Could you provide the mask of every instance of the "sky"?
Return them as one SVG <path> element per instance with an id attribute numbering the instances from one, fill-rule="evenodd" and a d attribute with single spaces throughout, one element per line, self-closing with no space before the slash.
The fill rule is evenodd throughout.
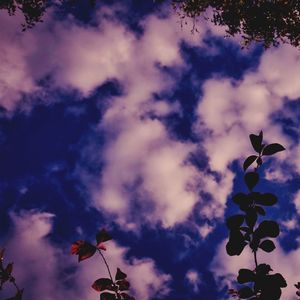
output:
<path id="1" fill-rule="evenodd" d="M 235 286 L 236 276 L 241 267 L 255 268 L 251 253 L 246 251 L 240 256 L 229 257 L 224 248 L 229 235 L 225 223 L 226 217 L 238 212 L 231 199 L 234 193 L 246 191 L 243 181 L 242 162 L 253 153 L 248 134 L 263 131 L 266 143 L 278 142 L 285 146 L 286 150 L 267 160 L 261 171 L 260 191 L 275 193 L 279 199 L 278 206 L 269 210 L 269 216 L 279 222 L 282 234 L 276 241 L 276 250 L 269 254 L 258 253 L 259 261 L 269 262 L 275 271 L 282 273 L 289 284 L 282 297 L 292 299 L 295 292 L 293 284 L 300 281 L 300 240 L 299 236 L 300 188 L 300 132 L 298 124 L 300 119 L 300 51 L 286 44 L 265 50 L 258 44 L 242 50 L 239 37 L 224 38 L 225 29 L 199 19 L 196 32 L 191 34 L 192 22 L 184 25 L 168 5 L 160 6 L 152 1 L 101 1 L 94 10 L 82 3 L 77 7 L 58 12 L 49 8 L 42 24 L 21 33 L 22 15 L 11 16 L 0 10 L 0 246 L 6 249 L 6 261 L 14 261 L 14 274 L 19 285 L 25 288 L 24 300 L 99 299 L 99 294 L 90 287 L 96 279 L 108 275 L 103 263 L 97 255 L 80 263 L 70 253 L 70 245 L 77 240 L 95 241 L 95 234 L 102 228 L 106 228 L 114 238 L 106 244 L 105 255 L 114 273 L 117 267 L 127 273 L 131 286 L 131 293 L 138 300 L 189 300 L 202 299 L 215 300 L 228 299 L 227 289 Z M 13 292 L 8 286 L 0 295 L 1 300 Z"/>

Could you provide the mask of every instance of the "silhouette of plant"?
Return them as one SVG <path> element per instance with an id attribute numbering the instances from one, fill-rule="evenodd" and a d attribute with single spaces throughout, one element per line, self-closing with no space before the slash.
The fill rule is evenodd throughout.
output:
<path id="1" fill-rule="evenodd" d="M 95 245 L 83 240 L 78 240 L 72 244 L 71 249 L 71 253 L 78 255 L 78 262 L 82 261 L 91 257 L 97 252 L 99 253 L 102 259 L 106 266 L 110 278 L 99 278 L 92 284 L 92 288 L 98 292 L 100 292 L 100 300 L 134 300 L 136 299 L 125 292 L 129 290 L 130 284 L 126 279 L 127 275 L 118 268 L 115 275 L 114 280 L 113 279 L 109 266 L 104 256 L 102 251 L 107 250 L 104 243 L 112 239 L 109 233 L 104 229 L 103 229 L 98 232 L 96 236 L 96 240 L 97 244 Z"/>
<path id="2" fill-rule="evenodd" d="M 282 145 L 275 143 L 267 145 L 263 144 L 263 134 L 261 130 L 259 135 L 250 134 L 250 140 L 252 145 L 257 154 L 247 157 L 244 162 L 243 166 L 245 173 L 244 180 L 249 192 L 248 194 L 242 193 L 238 193 L 232 197 L 233 202 L 240 207 L 241 213 L 227 218 L 226 224 L 229 230 L 229 240 L 226 246 L 227 254 L 231 256 L 240 255 L 246 246 L 249 246 L 254 256 L 255 270 L 245 269 L 240 269 L 237 279 L 238 284 L 247 284 L 238 290 L 230 289 L 229 293 L 233 296 L 243 299 L 251 298 L 251 300 L 275 300 L 280 299 L 281 293 L 281 289 L 287 286 L 286 281 L 280 273 L 270 274 L 273 270 L 269 265 L 262 263 L 258 264 L 257 253 L 259 249 L 268 253 L 272 252 L 275 248 L 275 243 L 269 238 L 276 238 L 280 232 L 279 225 L 274 220 L 264 220 L 259 223 L 256 221 L 266 215 L 265 207 L 272 206 L 278 202 L 277 197 L 271 193 L 264 193 L 253 191 L 258 183 L 260 178 L 258 170 L 262 165 L 264 156 L 270 156 L 285 149 Z M 256 165 L 253 172 L 245 172 L 255 161 Z"/>
<path id="3" fill-rule="evenodd" d="M 266 0 L 254 1 L 238 0 L 172 0 L 173 5 L 182 20 L 186 20 L 186 17 L 194 19 L 200 16 L 204 16 L 208 20 L 212 21 L 215 25 L 227 26 L 227 31 L 228 35 L 233 36 L 240 33 L 244 43 L 247 47 L 252 41 L 263 43 L 264 47 L 267 48 L 273 45 L 276 46 L 282 43 L 288 43 L 295 47 L 299 47 L 300 43 L 299 25 L 300 19 L 300 2 L 292 0 L 278 0 L 274 1 Z M 212 16 L 210 17 L 205 16 L 205 12 L 209 9 L 211 10 Z M 165 0 L 159 1 L 164 3 Z"/>
<path id="4" fill-rule="evenodd" d="M 9 282 L 13 284 L 16 290 L 16 292 L 15 296 L 5 299 L 8 300 L 21 300 L 22 298 L 23 293 L 23 289 L 20 289 L 17 284 L 15 279 L 12 275 L 13 267 L 13 263 L 8 263 L 5 267 L 3 263 L 4 259 L 4 257 L 5 249 L 0 249 L 0 290 L 4 289 L 3 288 L 3 285 Z"/>

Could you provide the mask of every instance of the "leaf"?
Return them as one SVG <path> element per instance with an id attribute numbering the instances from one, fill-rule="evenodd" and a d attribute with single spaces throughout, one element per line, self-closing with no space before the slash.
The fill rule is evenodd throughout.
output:
<path id="1" fill-rule="evenodd" d="M 16 295 L 13 297 L 5 299 L 7 300 L 21 300 L 22 298 L 23 293 L 23 289 L 19 290 L 18 290 Z"/>
<path id="2" fill-rule="evenodd" d="M 272 281 L 274 284 L 274 285 L 282 288 L 287 287 L 287 285 L 286 281 L 283 276 L 279 273 L 277 273 L 273 275 L 269 275 L 272 277 Z"/>
<path id="3" fill-rule="evenodd" d="M 117 270 L 115 277 L 115 280 L 122 280 L 126 278 L 128 276 L 126 274 L 122 272 L 118 267 Z"/>
<path id="4" fill-rule="evenodd" d="M 239 272 L 239 274 L 237 278 L 238 283 L 242 284 L 244 283 L 251 282 L 255 281 L 255 275 L 253 271 L 248 269 L 240 269 Z"/>
<path id="5" fill-rule="evenodd" d="M 256 160 L 258 156 L 254 155 L 250 155 L 252 156 L 247 157 L 243 164 L 243 168 L 245 172 L 249 166 Z"/>
<path id="6" fill-rule="evenodd" d="M 249 190 L 252 191 L 253 188 L 255 187 L 259 180 L 259 176 L 258 173 L 254 172 L 249 172 L 245 174 L 244 177 L 245 182 Z"/>
<path id="7" fill-rule="evenodd" d="M 261 157 L 258 157 L 257 161 L 256 161 L 258 166 L 261 166 L 263 162 Z"/>
<path id="8" fill-rule="evenodd" d="M 244 215 L 238 214 L 240 215 L 235 215 L 228 218 L 227 219 L 226 224 L 229 229 L 234 229 L 238 228 L 243 224 L 245 217 Z"/>
<path id="9" fill-rule="evenodd" d="M 247 205 L 251 203 L 251 199 L 249 199 L 248 195 L 247 195 L 243 193 L 237 193 L 237 194 L 233 196 L 233 202 L 239 205 Z"/>
<path id="10" fill-rule="evenodd" d="M 257 213 L 263 216 L 265 216 L 266 212 L 265 211 L 262 207 L 258 206 L 255 206 L 254 208 Z"/>
<path id="11" fill-rule="evenodd" d="M 262 143 L 263 135 L 262 130 L 259 135 L 250 134 L 249 137 L 254 150 L 258 153 L 260 153 L 262 148 Z"/>
<path id="12" fill-rule="evenodd" d="M 117 300 L 116 296 L 114 295 L 116 294 L 106 293 L 107 292 L 103 293 L 100 295 L 100 300 Z"/>
<path id="13" fill-rule="evenodd" d="M 277 198 L 274 194 L 270 193 L 263 193 L 265 194 L 260 194 L 260 196 L 256 199 L 256 203 L 259 204 L 267 206 L 271 206 L 277 203 L 278 199 Z"/>
<path id="14" fill-rule="evenodd" d="M 92 256 L 93 256 L 96 251 L 97 248 L 93 245 L 83 240 L 79 240 L 75 242 L 74 242 L 71 247 L 71 253 L 74 254 L 78 255 L 78 260 L 79 262 Z"/>
<path id="15" fill-rule="evenodd" d="M 240 289 L 239 292 L 239 296 L 241 299 L 245 299 L 250 297 L 254 295 L 254 294 L 253 290 L 249 287 L 244 287 Z"/>
<path id="16" fill-rule="evenodd" d="M 6 268 L 5 271 L 5 272 L 9 277 L 11 275 L 13 268 L 13 263 L 9 263 Z"/>
<path id="17" fill-rule="evenodd" d="M 244 237 L 242 233 L 238 230 L 232 230 L 230 233 L 229 240 L 226 245 L 226 250 L 228 255 L 232 256 L 241 254 L 244 248 L 247 244 L 244 239 Z"/>
<path id="18" fill-rule="evenodd" d="M 116 283 L 119 287 L 120 292 L 121 291 L 124 291 L 129 289 L 130 285 L 129 281 L 128 281 L 125 279 L 121 280 L 116 281 Z"/>
<path id="19" fill-rule="evenodd" d="M 107 233 L 106 229 L 102 229 L 96 234 L 96 238 L 97 244 L 99 244 L 105 242 L 112 239 L 112 238 L 108 232 Z"/>
<path id="20" fill-rule="evenodd" d="M 247 225 L 251 228 L 253 228 L 257 220 L 257 214 L 255 210 L 251 208 L 252 209 L 249 209 L 246 213 L 246 215 L 245 220 Z"/>
<path id="21" fill-rule="evenodd" d="M 127 300 L 135 300 L 135 298 L 131 296 L 126 293 L 121 293 L 122 297 L 122 299 Z"/>
<path id="22" fill-rule="evenodd" d="M 272 237 L 276 237 L 278 236 L 280 232 L 279 226 L 275 221 L 269 220 L 271 221 L 263 221 L 263 222 L 259 224 L 258 228 L 256 229 L 254 233 L 255 235 L 261 237 L 259 238 Z"/>
<path id="23" fill-rule="evenodd" d="M 273 242 L 274 241 L 269 240 L 265 240 L 259 245 L 259 249 L 260 248 L 266 252 L 270 253 L 271 252 L 276 248 Z"/>
<path id="24" fill-rule="evenodd" d="M 98 279 L 93 283 L 92 288 L 99 292 L 103 291 L 104 290 L 114 290 L 113 287 L 113 283 L 111 279 L 107 278 L 102 278 Z"/>
<path id="25" fill-rule="evenodd" d="M 262 154 L 263 155 L 272 155 L 278 152 L 283 151 L 286 149 L 280 144 L 277 143 L 273 143 L 268 145 L 263 149 Z"/>
<path id="26" fill-rule="evenodd" d="M 264 264 L 259 264 L 256 269 L 256 273 L 260 276 L 270 274 L 268 273 L 273 270 L 271 268 L 270 265 L 266 264 L 262 263 Z"/>

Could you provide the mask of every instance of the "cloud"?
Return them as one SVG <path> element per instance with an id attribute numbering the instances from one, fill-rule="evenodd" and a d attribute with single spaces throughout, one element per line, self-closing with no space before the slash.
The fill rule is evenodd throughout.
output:
<path id="1" fill-rule="evenodd" d="M 49 213 L 33 211 L 29 211 L 11 215 L 14 225 L 14 229 L 5 247 L 7 255 L 7 259 L 14 262 L 14 273 L 19 285 L 25 288 L 25 297 L 29 299 L 65 299 L 80 298 L 90 300 L 95 299 L 96 293 L 90 286 L 97 279 L 102 276 L 107 277 L 105 268 L 99 257 L 94 257 L 79 264 L 75 263 L 76 258 L 71 256 L 68 247 L 67 251 L 56 246 L 48 237 L 51 232 L 53 223 L 55 216 Z M 169 293 L 169 289 L 168 284 L 171 279 L 170 275 L 165 274 L 158 270 L 153 260 L 146 258 L 138 259 L 133 257 L 129 258 L 127 256 L 128 248 L 121 247 L 115 242 L 108 242 L 106 257 L 113 272 L 119 267 L 127 274 L 132 286 L 132 291 L 139 299 L 146 300 L 150 299 L 154 296 L 158 298 Z"/>
<path id="2" fill-rule="evenodd" d="M 199 291 L 199 287 L 201 284 L 201 278 L 200 274 L 196 271 L 192 269 L 191 269 L 186 273 L 185 278 L 190 286 L 192 287 L 193 292 L 197 294 Z"/>
<path id="3" fill-rule="evenodd" d="M 226 286 L 228 289 L 234 287 L 236 283 L 236 279 L 239 269 L 244 268 L 255 269 L 253 254 L 247 246 L 240 256 L 228 256 L 225 249 L 226 239 L 219 245 L 217 253 L 211 264 L 211 270 L 218 284 L 217 284 L 220 290 Z M 265 253 L 262 251 L 258 251 L 258 263 L 268 263 L 274 271 L 274 273 L 281 273 L 286 280 L 288 285 L 287 288 L 282 289 L 282 299 L 291 299 L 295 297 L 296 290 L 293 285 L 299 281 L 299 270 L 300 264 L 299 262 L 300 248 L 291 251 L 287 253 L 282 249 L 280 245 L 275 242 L 277 248 L 271 253 Z"/>

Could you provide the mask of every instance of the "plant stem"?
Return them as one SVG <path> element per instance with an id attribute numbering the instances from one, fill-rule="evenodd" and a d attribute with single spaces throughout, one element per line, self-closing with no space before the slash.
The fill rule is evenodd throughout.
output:
<path id="1" fill-rule="evenodd" d="M 99 248 L 98 251 L 102 258 L 105 264 L 109 274 L 110 278 L 114 285 L 114 282 L 111 274 L 110 269 L 106 260 L 101 250 Z"/>
<path id="2" fill-rule="evenodd" d="M 116 287 L 116 285 L 112 277 L 110 269 L 108 264 L 101 250 L 99 248 L 98 251 L 102 258 L 105 264 L 109 274 L 109 276 L 111 280 L 114 287 Z M 117 289 L 116 291 L 115 289 L 115 293 L 117 297 L 117 299 L 121 299 L 119 294 Z"/>
<path id="3" fill-rule="evenodd" d="M 254 251 L 254 257 L 256 269 L 258 267 L 257 256 L 257 251 Z"/>

